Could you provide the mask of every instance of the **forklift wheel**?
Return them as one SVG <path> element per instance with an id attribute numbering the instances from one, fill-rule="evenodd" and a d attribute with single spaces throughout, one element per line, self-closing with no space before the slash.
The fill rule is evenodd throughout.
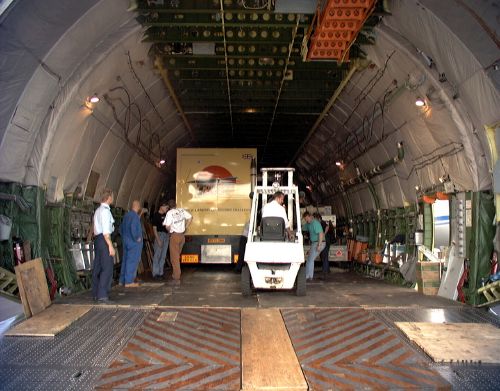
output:
<path id="1" fill-rule="evenodd" d="M 241 285 L 242 295 L 245 296 L 250 296 L 252 293 L 251 275 L 249 269 L 248 265 L 244 265 L 242 269 L 241 278 Z"/>
<path id="2" fill-rule="evenodd" d="M 304 266 L 301 266 L 297 274 L 296 281 L 295 292 L 296 296 L 305 296 L 306 294 L 306 271 Z"/>

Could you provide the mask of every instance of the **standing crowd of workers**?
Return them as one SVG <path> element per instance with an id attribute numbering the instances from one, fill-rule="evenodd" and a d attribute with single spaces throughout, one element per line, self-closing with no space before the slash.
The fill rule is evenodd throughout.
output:
<path id="1" fill-rule="evenodd" d="M 188 211 L 177 207 L 174 200 L 160 202 L 160 206 L 158 210 L 153 216 L 152 220 L 154 236 L 154 252 L 152 268 L 153 280 L 164 279 L 164 269 L 167 250 L 170 250 L 170 261 L 172 268 L 172 275 L 169 283 L 175 286 L 180 285 L 181 272 L 180 263 L 180 255 L 185 241 L 184 234 L 192 220 L 192 216 Z M 110 303 L 109 298 L 113 275 L 115 250 L 111 237 L 114 230 L 114 219 L 111 212 L 110 206 L 114 201 L 113 191 L 109 189 L 104 189 L 101 194 L 101 203 L 94 213 L 93 224 L 93 230 L 95 254 L 92 275 L 92 291 L 93 299 L 101 303 Z M 123 253 L 119 281 L 126 288 L 137 287 L 136 276 L 139 263 L 141 258 L 143 243 L 143 228 L 141 222 L 141 216 L 145 211 L 138 200 L 134 200 L 129 211 L 124 216 L 119 230 L 122 239 L 123 247 Z"/>
<path id="2" fill-rule="evenodd" d="M 181 274 L 180 261 L 181 252 L 185 242 L 184 234 L 192 221 L 192 215 L 182 208 L 178 208 L 174 200 L 160 202 L 158 210 L 152 217 L 152 222 L 154 237 L 154 254 L 152 264 L 152 277 L 156 280 L 164 280 L 164 268 L 168 249 L 169 251 L 172 274 L 169 283 L 175 286 L 180 285 Z M 115 251 L 111 237 L 114 230 L 114 219 L 111 213 L 110 206 L 114 200 L 114 195 L 111 189 L 103 189 L 100 206 L 95 210 L 93 228 L 95 256 L 92 277 L 92 292 L 94 300 L 104 303 L 109 303 L 109 293 L 112 282 Z M 123 254 L 119 282 L 125 287 L 137 287 L 136 276 L 139 263 L 141 259 L 143 243 L 143 228 L 141 222 L 141 216 L 145 211 L 138 200 L 133 200 L 130 211 L 125 214 L 120 229 L 123 246 Z M 301 229 L 309 234 L 310 246 L 306 263 L 306 280 L 311 281 L 314 276 L 314 260 L 319 256 L 322 262 L 323 279 L 330 271 L 328 255 L 330 245 L 333 241 L 334 228 L 331 222 L 324 222 L 319 214 L 306 211 L 302 216 L 305 222 Z M 278 190 L 273 196 L 273 200 L 265 205 L 262 211 L 262 217 L 281 217 L 284 221 L 284 226 L 289 238 L 293 236 L 284 206 L 285 195 Z M 244 253 L 248 231 L 248 223 L 244 228 L 240 244 L 239 261 L 235 270 L 240 271 L 244 261 Z"/>

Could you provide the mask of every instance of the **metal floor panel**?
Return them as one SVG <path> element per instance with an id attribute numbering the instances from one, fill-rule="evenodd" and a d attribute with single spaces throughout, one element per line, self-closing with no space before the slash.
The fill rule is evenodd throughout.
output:
<path id="1" fill-rule="evenodd" d="M 112 360 L 123 348 L 147 316 L 150 311 L 109 308 L 94 308 L 87 313 L 54 338 L 24 337 L 4 337 L 0 339 L 0 376 L 2 380 L 0 390 L 89 390 Z"/>
<path id="2" fill-rule="evenodd" d="M 152 389 L 175 390 L 240 390 L 240 311 L 225 309 L 202 309 L 176 308 L 156 310 L 151 313 L 118 357 L 103 374 L 97 385 L 97 389 Z"/>
<path id="3" fill-rule="evenodd" d="M 408 322 L 457 323 L 489 323 L 500 328 L 500 318 L 494 316 L 485 311 L 471 307 L 456 307 L 452 308 L 433 308 L 387 309 L 366 309 L 387 324 L 390 328 L 395 328 L 394 322 Z"/>
<path id="4" fill-rule="evenodd" d="M 91 310 L 54 338 L 24 337 L 0 337 L 0 390 L 60 390 L 91 391 L 96 386 L 102 389 L 117 388 L 191 390 L 240 390 L 240 310 L 207 308 L 164 308 L 153 310 L 98 307 Z M 311 390 L 344 389 L 426 389 L 447 388 L 451 385 L 454 390 L 497 390 L 500 373 L 500 365 L 468 364 L 435 364 L 393 324 L 397 321 L 490 323 L 498 327 L 499 320 L 486 312 L 468 307 L 423 309 L 415 308 L 393 309 L 327 308 L 302 308 L 282 310 L 284 321 Z"/>
<path id="5" fill-rule="evenodd" d="M 102 368 L 96 369 L 82 369 L 77 367 L 73 368 L 69 367 L 62 368 L 46 367 L 35 367 L 31 368 L 24 366 L 11 366 L 6 368 L 0 368 L 0 379 L 2 379 L 1 390 L 39 390 L 43 391 L 47 390 L 84 391 L 93 389 L 93 385 L 102 372 Z"/>
<path id="6" fill-rule="evenodd" d="M 396 309 L 384 310 L 379 309 L 369 310 L 374 316 L 381 320 L 397 334 L 398 334 L 403 342 L 412 350 L 420 354 L 429 364 L 433 368 L 452 385 L 452 390 L 463 391 L 474 391 L 478 390 L 491 391 L 499 389 L 500 369 L 500 365 L 484 364 L 442 364 L 436 363 L 421 350 L 416 344 L 412 343 L 400 329 L 396 327 L 395 322 L 421 322 L 474 323 L 488 323 L 500 328 L 500 319 L 485 311 L 470 307 L 438 309 L 440 308 L 427 309 Z"/>
<path id="7" fill-rule="evenodd" d="M 386 390 L 397 389 L 447 389 L 449 385 L 429 364 L 423 357 L 407 347 L 400 336 L 366 310 L 353 308 L 343 309 L 292 309 L 282 310 L 283 317 L 296 353 L 311 390 L 350 389 L 382 389 Z"/>
<path id="8" fill-rule="evenodd" d="M 487 366 L 489 365 L 438 365 L 433 368 L 438 371 L 452 386 L 453 390 L 462 391 L 497 391 L 499 388 L 500 370 L 500 366 L 496 365 Z"/>

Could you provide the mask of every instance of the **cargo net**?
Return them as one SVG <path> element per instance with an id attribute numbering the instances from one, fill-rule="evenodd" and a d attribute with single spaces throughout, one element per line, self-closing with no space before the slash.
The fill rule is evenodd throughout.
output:
<path id="1" fill-rule="evenodd" d="M 7 239 L 0 242 L 0 267 L 14 273 L 15 262 L 14 251 L 14 240 L 20 240 L 25 243 L 29 241 L 29 246 L 24 245 L 24 250 L 31 259 L 42 258 L 48 279 L 49 289 L 55 286 L 66 287 L 74 292 L 82 289 L 82 285 L 73 265 L 70 252 L 71 240 L 69 217 L 69 211 L 75 204 L 72 198 L 66 198 L 64 202 L 56 204 L 46 204 L 44 189 L 33 186 L 24 186 L 14 183 L 0 183 L 0 215 L 6 216 L 12 225 Z M 93 209 L 92 202 L 87 208 Z"/>

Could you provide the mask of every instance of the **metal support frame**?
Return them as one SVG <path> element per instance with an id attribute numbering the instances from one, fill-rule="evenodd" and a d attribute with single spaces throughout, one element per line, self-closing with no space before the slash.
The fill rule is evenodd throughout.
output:
<path id="1" fill-rule="evenodd" d="M 231 132 L 231 136 L 234 141 L 234 134 L 233 113 L 232 109 L 231 90 L 229 78 L 228 60 L 227 47 L 226 35 L 225 24 L 225 17 L 223 1 L 224 0 L 220 0 L 221 21 L 222 25 L 222 29 L 224 49 L 225 66 L 226 78 L 227 89 L 228 95 L 228 105 L 230 118 Z"/>
<path id="2" fill-rule="evenodd" d="M 180 103 L 173 87 L 169 79 L 168 75 L 168 71 L 163 65 L 163 61 L 158 55 L 155 60 L 155 65 L 159 71 L 163 81 L 169 92 L 170 96 L 174 102 L 178 111 L 181 116 L 186 127 L 187 128 L 192 142 L 196 141 L 193 130 L 186 116 Z"/>
<path id="3" fill-rule="evenodd" d="M 371 169 L 352 178 L 347 181 L 340 184 L 335 187 L 336 192 L 332 196 L 337 194 L 362 183 L 371 179 L 376 176 L 380 175 L 383 171 L 391 166 L 396 164 L 400 162 L 404 159 L 404 149 L 403 144 L 404 143 L 400 142 L 397 144 L 398 152 L 396 156 L 379 165 L 375 166 Z"/>
<path id="4" fill-rule="evenodd" d="M 273 127 L 275 117 L 285 81 L 287 76 L 287 72 L 290 61 L 291 56 L 299 24 L 300 19 L 299 15 L 296 15 L 296 23 L 292 33 L 291 42 L 289 43 L 288 54 L 282 76 L 279 88 L 272 115 L 267 134 L 265 143 L 262 154 L 262 160 L 266 152 L 267 146 L 269 142 L 270 135 Z"/>
<path id="5" fill-rule="evenodd" d="M 291 168 L 274 167 L 276 168 L 261 168 L 262 176 L 262 185 L 255 187 L 254 191 L 257 194 L 262 194 L 262 207 L 267 204 L 267 197 L 263 196 L 273 194 L 278 191 L 282 191 L 288 197 L 287 208 L 287 214 L 289 218 L 290 225 L 290 229 L 294 230 L 293 219 L 293 213 L 294 199 L 299 197 L 298 191 L 298 187 L 293 184 L 293 174 L 295 170 Z M 275 186 L 268 184 L 269 177 L 268 173 L 274 173 L 277 172 L 285 172 L 287 181 L 286 185 Z M 301 233 L 301 227 L 299 223 L 300 219 L 300 209 L 298 205 L 295 211 L 297 218 L 297 235 Z M 256 220 L 256 215 L 250 215 L 250 222 L 249 231 L 253 233 Z M 251 211 L 257 210 L 258 196 L 254 196 L 251 203 L 255 204 Z"/>
<path id="6" fill-rule="evenodd" d="M 353 63 L 348 73 L 344 78 L 333 94 L 325 107 L 304 139 L 302 143 L 293 157 L 290 161 L 289 165 L 293 165 L 293 164 L 305 146 L 313 135 L 320 124 L 331 109 L 341 93 L 347 85 L 352 77 L 361 67 L 361 62 L 358 60 L 352 62 Z"/>

